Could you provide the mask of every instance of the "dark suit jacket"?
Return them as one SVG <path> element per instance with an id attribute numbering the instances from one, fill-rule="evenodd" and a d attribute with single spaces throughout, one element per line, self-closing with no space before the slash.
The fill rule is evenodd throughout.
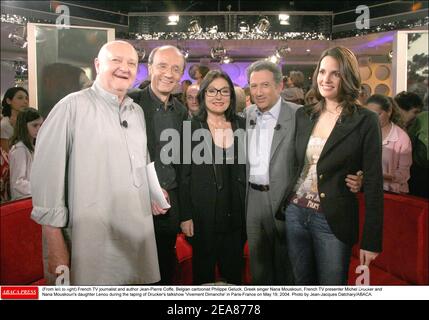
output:
<path id="1" fill-rule="evenodd" d="M 232 192 L 230 217 L 215 217 L 216 209 L 217 175 L 215 165 L 203 163 L 198 165 L 194 161 L 190 164 L 183 164 L 181 169 L 180 188 L 181 217 L 182 222 L 193 218 L 194 224 L 194 231 L 197 236 L 202 233 L 213 233 L 213 231 L 224 232 L 244 228 L 244 217 L 245 185 L 245 163 L 241 164 L 237 164 L 238 148 L 239 147 L 237 136 L 234 140 L 234 155 L 235 159 L 231 171 L 231 181 L 223 183 L 229 183 Z M 192 134 L 198 129 L 205 128 L 211 139 L 207 123 L 192 119 L 191 124 Z M 232 123 L 232 128 L 234 132 L 237 128 L 245 129 L 245 120 L 238 117 Z M 192 141 L 191 148 L 193 151 L 197 145 L 201 145 L 203 139 L 196 141 Z M 206 150 L 210 150 L 210 157 L 211 159 L 212 148 L 207 147 Z"/>
<path id="2" fill-rule="evenodd" d="M 366 211 L 361 248 L 374 252 L 381 252 L 382 248 L 383 214 L 383 185 L 382 162 L 381 132 L 377 115 L 372 111 L 356 106 L 353 114 L 342 116 L 335 126 L 324 147 L 317 164 L 318 188 L 322 211 L 326 216 L 328 223 L 336 237 L 351 246 L 357 242 L 359 225 L 358 216 L 358 201 L 356 195 L 350 191 L 346 185 L 345 180 L 347 174 L 355 174 L 359 170 L 363 170 L 364 174 L 363 186 L 365 191 L 365 207 Z M 304 166 L 306 150 L 310 136 L 317 121 L 317 116 L 310 116 L 310 107 L 306 106 L 296 111 L 296 126 L 294 151 L 295 155 L 294 166 L 296 171 L 294 182 L 289 187 L 286 193 L 286 199 L 290 196 Z"/>

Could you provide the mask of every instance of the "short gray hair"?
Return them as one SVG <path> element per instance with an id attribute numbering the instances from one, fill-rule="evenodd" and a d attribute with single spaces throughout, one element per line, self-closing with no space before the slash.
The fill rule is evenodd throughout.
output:
<path id="1" fill-rule="evenodd" d="M 280 84 L 282 81 L 282 74 L 281 70 L 279 66 L 269 61 L 265 60 L 260 60 L 253 63 L 248 67 L 247 72 L 247 78 L 249 85 L 250 83 L 250 77 L 253 72 L 259 71 L 266 70 L 272 73 L 275 83 Z"/>
<path id="2" fill-rule="evenodd" d="M 186 59 L 183 54 L 177 47 L 170 45 L 163 45 L 165 46 L 160 46 L 153 49 L 150 54 L 148 58 L 148 65 L 152 65 L 153 63 L 153 61 L 157 51 L 160 49 L 172 49 L 176 51 L 183 59 L 183 71 L 185 70 L 186 64 Z"/>

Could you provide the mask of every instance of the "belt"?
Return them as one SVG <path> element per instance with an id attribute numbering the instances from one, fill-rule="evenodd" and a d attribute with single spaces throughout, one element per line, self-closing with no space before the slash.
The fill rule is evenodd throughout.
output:
<path id="1" fill-rule="evenodd" d="M 264 192 L 269 191 L 269 185 L 264 185 L 254 184 L 249 182 L 249 184 L 252 189 Z"/>

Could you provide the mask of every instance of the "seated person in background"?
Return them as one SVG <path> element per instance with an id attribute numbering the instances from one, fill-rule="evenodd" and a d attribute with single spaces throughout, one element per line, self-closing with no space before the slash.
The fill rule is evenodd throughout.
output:
<path id="1" fill-rule="evenodd" d="M 411 142 L 406 132 L 400 127 L 401 123 L 401 118 L 396 103 L 392 98 L 379 94 L 373 94 L 367 101 L 366 107 L 378 114 L 382 135 L 382 157 L 383 175 L 384 181 L 383 186 L 384 190 L 396 193 L 409 193 L 408 181 L 410 177 L 410 169 L 412 162 L 412 149 Z"/>
<path id="2" fill-rule="evenodd" d="M 254 104 L 254 102 L 251 96 L 250 92 L 250 88 L 247 86 L 242 90 L 244 90 L 246 101 L 246 108 L 253 104 Z"/>
<path id="3" fill-rule="evenodd" d="M 404 123 L 404 128 L 408 130 L 408 129 L 412 124 L 418 114 L 422 111 L 423 107 L 423 102 L 421 98 L 417 94 L 410 92 L 402 91 L 394 97 L 395 101 L 398 105 L 401 116 Z"/>
<path id="4" fill-rule="evenodd" d="M 429 191 L 427 187 L 429 178 L 428 171 L 429 166 L 428 131 L 428 111 L 424 111 L 417 116 L 413 124 L 409 129 L 409 133 L 412 144 L 413 163 L 411 167 L 411 177 L 409 182 L 410 194 L 422 197 L 429 198 Z"/>
<path id="5" fill-rule="evenodd" d="M 315 96 L 315 92 L 314 89 L 311 88 L 305 95 L 304 100 L 304 105 L 309 105 L 314 104 L 318 102 Z"/>
<path id="6" fill-rule="evenodd" d="M 291 71 L 289 76 L 288 79 L 288 87 L 283 89 L 281 93 L 282 98 L 286 100 L 286 101 L 290 101 L 295 103 L 298 104 L 304 104 L 304 92 L 303 88 L 304 82 L 304 74 L 300 71 Z"/>
<path id="7" fill-rule="evenodd" d="M 181 82 L 181 101 L 185 106 L 186 102 L 186 92 L 188 88 L 192 83 L 191 81 L 186 79 Z"/>
<path id="8" fill-rule="evenodd" d="M 199 85 L 195 83 L 188 86 L 186 91 L 185 94 L 185 106 L 187 107 L 188 115 L 188 120 L 191 120 L 194 116 L 198 114 L 200 107 L 198 101 L 198 97 Z"/>
<path id="9" fill-rule="evenodd" d="M 14 134 L 11 140 L 12 147 L 9 153 L 10 171 L 10 183 L 12 200 L 14 200 L 31 196 L 30 176 L 33 159 L 35 141 L 39 130 L 42 124 L 43 119 L 38 111 L 32 108 L 25 108 L 18 116 L 16 123 Z"/>
<path id="10" fill-rule="evenodd" d="M 368 91 L 365 86 L 361 85 L 360 90 L 360 91 L 358 99 L 361 104 L 361 105 L 365 105 L 367 101 L 367 100 L 370 95 Z"/>

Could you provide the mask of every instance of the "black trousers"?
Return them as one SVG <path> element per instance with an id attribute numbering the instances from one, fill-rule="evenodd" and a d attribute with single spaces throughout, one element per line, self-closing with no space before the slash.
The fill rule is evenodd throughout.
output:
<path id="1" fill-rule="evenodd" d="M 193 270 L 193 284 L 196 285 L 215 282 L 215 272 L 216 264 L 218 265 L 222 280 L 230 284 L 241 285 L 243 265 L 243 242 L 241 228 L 227 233 L 215 233 L 208 241 L 207 236 L 203 238 L 195 235 L 191 241 L 193 248 L 193 256 L 192 260 Z"/>
<path id="2" fill-rule="evenodd" d="M 154 216 L 154 224 L 157 249 L 159 265 L 160 269 L 161 279 L 157 284 L 162 285 L 172 285 L 177 262 L 176 251 L 175 249 L 176 239 L 179 229 L 179 216 L 178 212 L 179 206 L 177 189 L 173 189 L 168 191 L 171 207 L 167 213 L 163 215 Z"/>

